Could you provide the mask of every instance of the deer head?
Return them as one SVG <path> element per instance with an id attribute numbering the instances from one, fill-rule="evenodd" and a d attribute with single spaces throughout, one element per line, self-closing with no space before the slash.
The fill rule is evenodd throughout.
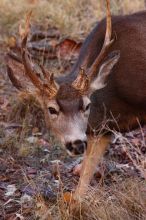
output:
<path id="1" fill-rule="evenodd" d="M 90 98 L 94 91 L 104 88 L 106 86 L 106 82 L 111 70 L 118 60 L 120 55 L 118 51 L 113 52 L 105 61 L 105 56 L 113 42 L 111 39 L 111 16 L 110 12 L 109 1 L 107 0 L 107 10 L 106 27 L 106 31 L 104 43 L 101 51 L 99 55 L 95 60 L 91 67 L 83 69 L 81 68 L 76 79 L 70 83 L 65 82 L 59 85 L 54 78 L 53 74 L 49 74 L 45 68 L 41 66 L 40 67 L 44 76 L 45 81 L 41 81 L 34 69 L 27 50 L 26 46 L 27 38 L 29 30 L 29 18 L 26 23 L 25 32 L 21 33 L 22 39 L 22 60 L 24 67 L 26 76 L 28 77 L 30 81 L 33 86 L 31 89 L 27 88 L 27 92 L 31 93 L 39 102 L 45 114 L 46 123 L 48 124 L 49 128 L 51 128 L 55 135 L 57 135 L 66 147 L 68 152 L 71 154 L 79 154 L 83 153 L 86 148 L 87 144 L 87 139 L 86 132 L 88 123 L 88 119 L 90 112 L 91 103 Z M 8 67 L 8 75 L 14 78 L 14 75 L 10 67 Z M 19 89 L 21 88 L 20 83 L 16 82 L 19 84 Z"/>

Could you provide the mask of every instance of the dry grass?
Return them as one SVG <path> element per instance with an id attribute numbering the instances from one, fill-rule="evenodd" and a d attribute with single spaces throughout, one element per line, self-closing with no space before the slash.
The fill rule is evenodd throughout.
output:
<path id="1" fill-rule="evenodd" d="M 28 10 L 33 10 L 33 19 L 40 23 L 48 23 L 52 25 L 56 26 L 66 35 L 77 37 L 81 37 L 81 33 L 87 34 L 91 29 L 94 23 L 105 15 L 105 6 L 103 0 L 89 0 L 91 1 L 83 0 L 72 0 L 68 1 L 64 0 L 36 0 L 38 1 L 22 0 L 19 1 L 15 0 L 0 0 L 0 24 L 4 32 L 7 31 L 10 33 L 14 32 L 17 28 L 20 22 L 24 21 L 24 16 Z M 111 6 L 112 12 L 116 14 L 122 13 L 129 13 L 134 11 L 143 10 L 145 6 L 144 0 L 132 0 L 134 1 L 126 0 L 111 0 Z"/>
<path id="2" fill-rule="evenodd" d="M 84 201 L 82 205 L 75 212 L 71 213 L 68 206 L 64 203 L 63 199 L 60 199 L 57 204 L 50 207 L 49 206 L 46 213 L 46 206 L 44 201 L 42 198 L 38 200 L 38 197 L 36 200 L 37 207 L 40 206 L 36 210 L 36 215 L 41 217 L 41 219 L 46 220 L 52 220 L 50 219 L 59 220 L 73 220 L 71 219 L 78 220 L 126 220 L 146 220 L 146 208 L 145 210 L 146 202 L 146 187 L 145 182 L 141 181 L 137 179 L 127 179 L 121 182 L 119 180 L 110 187 L 104 186 L 100 186 L 96 189 L 90 189 L 88 196 Z"/>

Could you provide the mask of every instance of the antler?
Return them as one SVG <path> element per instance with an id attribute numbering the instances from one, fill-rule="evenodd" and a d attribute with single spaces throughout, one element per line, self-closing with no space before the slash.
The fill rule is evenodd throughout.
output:
<path id="1" fill-rule="evenodd" d="M 80 90 L 81 93 L 84 93 L 84 91 L 87 91 L 89 87 L 89 78 L 86 74 L 84 69 L 82 68 L 80 68 L 80 71 L 77 78 L 76 79 L 72 84 L 72 86 L 78 90 Z"/>
<path id="2" fill-rule="evenodd" d="M 104 41 L 103 46 L 99 54 L 92 65 L 87 72 L 87 74 L 80 71 L 76 79 L 72 84 L 77 90 L 86 91 L 87 86 L 87 82 L 89 84 L 96 75 L 97 71 L 98 68 L 101 63 L 105 57 L 106 54 L 108 50 L 114 41 L 114 39 L 111 40 L 112 29 L 111 22 L 110 2 L 109 0 L 108 0 L 106 0 L 106 30 L 105 37 Z M 84 81 L 84 85 L 86 85 L 83 89 L 83 83 L 80 82 L 83 81 Z M 81 87 L 79 86 L 82 85 Z"/>
<path id="3" fill-rule="evenodd" d="M 22 61 L 24 66 L 25 72 L 25 73 L 29 78 L 35 87 L 36 87 L 40 90 L 42 94 L 45 94 L 49 97 L 47 98 L 51 98 L 55 96 L 58 90 L 58 88 L 56 82 L 55 83 L 53 75 L 49 76 L 51 77 L 44 77 L 47 78 L 47 83 L 44 83 L 38 78 L 36 73 L 33 67 L 32 66 L 28 53 L 26 46 L 27 42 L 27 39 L 30 27 L 30 23 L 31 11 L 27 16 L 25 26 L 25 30 L 23 31 L 20 25 L 19 32 L 22 39 L 21 45 L 22 55 Z M 42 70 L 45 76 L 47 76 L 47 74 L 44 68 L 41 67 Z"/>
<path id="4" fill-rule="evenodd" d="M 40 67 L 44 76 L 44 77 L 46 81 L 47 82 L 43 84 L 43 85 L 51 95 L 51 97 L 54 97 L 55 96 L 57 92 L 59 87 L 57 83 L 56 83 L 54 79 L 54 75 L 52 72 L 51 74 L 46 70 L 45 69 L 41 64 Z"/>

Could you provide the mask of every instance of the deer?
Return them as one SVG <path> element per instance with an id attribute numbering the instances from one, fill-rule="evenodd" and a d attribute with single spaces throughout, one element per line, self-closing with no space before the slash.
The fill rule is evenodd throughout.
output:
<path id="1" fill-rule="evenodd" d="M 30 94 L 35 97 L 40 104 L 45 116 L 45 120 L 48 127 L 61 141 L 70 155 L 84 154 L 79 183 L 74 194 L 76 198 L 83 198 L 86 193 L 89 184 L 94 174 L 97 165 L 111 141 L 113 131 L 126 132 L 138 127 L 139 123 L 144 124 L 146 123 L 146 68 L 145 60 L 146 58 L 146 26 L 144 22 L 146 18 L 146 12 L 138 12 L 130 15 L 116 16 L 111 16 L 110 7 L 110 1 L 106 0 L 106 18 L 100 21 L 89 34 L 82 45 L 78 59 L 70 73 L 63 76 L 55 77 L 46 70 L 44 66 L 40 66 L 42 72 L 44 76 L 44 81 L 39 78 L 30 59 L 26 45 L 29 31 L 29 18 L 26 23 L 25 31 L 22 35 L 21 52 L 22 50 L 22 62 L 24 66 L 25 74 L 30 83 L 24 88 L 23 82 L 18 79 L 7 61 L 7 70 L 9 77 L 16 88 Z"/>

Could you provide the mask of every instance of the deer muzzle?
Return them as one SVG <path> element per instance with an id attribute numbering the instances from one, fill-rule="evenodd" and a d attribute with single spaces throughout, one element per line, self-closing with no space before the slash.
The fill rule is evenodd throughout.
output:
<path id="1" fill-rule="evenodd" d="M 70 155 L 78 155 L 82 154 L 86 151 L 87 147 L 87 141 L 77 140 L 73 142 L 67 142 L 66 145 L 65 144 L 67 150 Z"/>

